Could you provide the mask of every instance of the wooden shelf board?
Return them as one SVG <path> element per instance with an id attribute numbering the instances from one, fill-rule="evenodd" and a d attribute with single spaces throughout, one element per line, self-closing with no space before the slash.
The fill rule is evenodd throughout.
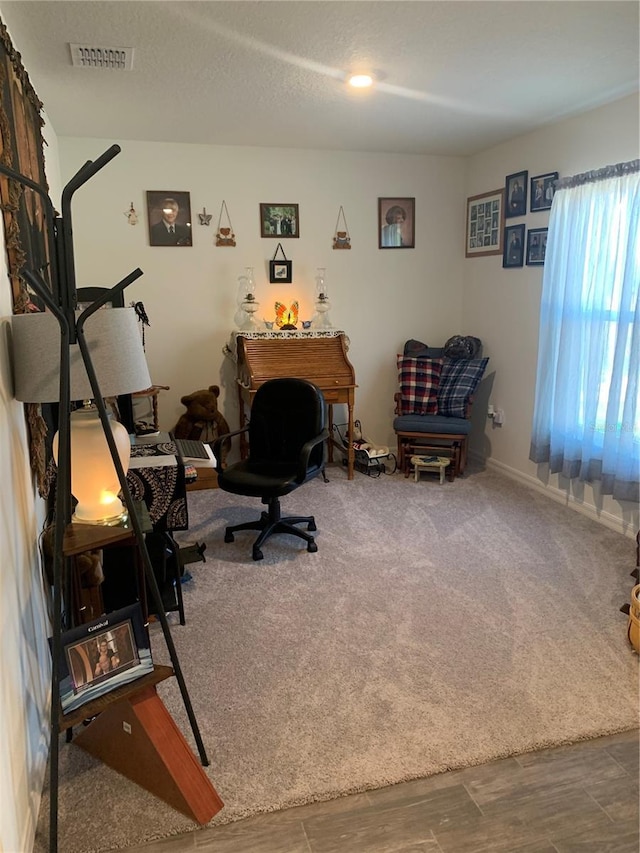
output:
<path id="1" fill-rule="evenodd" d="M 168 678 L 173 676 L 174 672 L 172 666 L 160 665 L 154 665 L 154 671 L 99 697 L 60 717 L 59 728 L 60 732 L 79 724 L 103 712 L 107 707 L 120 701 L 128 699 L 147 687 L 155 685 Z"/>

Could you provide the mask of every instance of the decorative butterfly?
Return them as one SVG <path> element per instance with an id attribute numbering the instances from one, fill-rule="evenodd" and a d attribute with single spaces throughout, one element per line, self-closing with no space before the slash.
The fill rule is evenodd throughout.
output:
<path id="1" fill-rule="evenodd" d="M 200 225 L 209 226 L 213 215 L 205 213 L 207 208 L 203 207 L 203 212 L 198 214 L 198 216 L 200 221 Z"/>
<path id="2" fill-rule="evenodd" d="M 298 317 L 299 305 L 298 301 L 294 301 L 289 308 L 284 304 L 276 300 L 275 306 L 276 314 L 276 325 L 282 329 L 295 329 L 298 321 Z"/>

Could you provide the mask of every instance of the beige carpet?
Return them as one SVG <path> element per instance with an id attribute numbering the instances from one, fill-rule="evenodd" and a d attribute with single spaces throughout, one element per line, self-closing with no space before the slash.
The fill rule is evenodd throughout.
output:
<path id="1" fill-rule="evenodd" d="M 207 771 L 226 805 L 214 823 L 366 789 L 534 749 L 633 728 L 638 724 L 637 658 L 626 643 L 626 618 L 619 611 L 634 583 L 635 543 L 495 472 L 470 469 L 467 477 L 442 485 L 426 476 L 417 484 L 398 475 L 370 478 L 360 473 L 349 483 L 342 467 L 329 469 L 330 484 L 317 479 L 283 500 L 287 511 L 316 513 L 319 553 L 309 555 L 300 541 L 281 536 L 266 543 L 262 563 L 250 560 L 251 534 L 239 534 L 233 544 L 223 544 L 223 526 L 255 516 L 258 503 L 214 491 L 189 495 L 190 531 L 181 535 L 182 542 L 207 541 L 206 562 L 189 565 L 193 580 L 184 585 L 187 625 L 172 630 L 211 765 Z M 66 853 L 110 850 L 195 828 L 189 820 L 70 745 L 61 744 L 60 850 Z M 173 678 L 159 690 L 191 743 L 192 737 Z M 37 850 L 43 849 L 47 828 L 47 801 L 44 797 Z M 154 627 L 156 661 L 167 660 L 158 626 Z"/>

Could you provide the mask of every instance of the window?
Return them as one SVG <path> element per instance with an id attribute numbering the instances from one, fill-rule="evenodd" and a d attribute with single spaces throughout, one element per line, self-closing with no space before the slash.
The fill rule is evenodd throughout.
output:
<path id="1" fill-rule="evenodd" d="M 640 491 L 640 160 L 560 181 L 553 203 L 550 219 L 541 309 L 536 397 L 530 458 L 535 462 L 549 464 L 552 473 L 559 473 L 568 478 L 600 483 L 600 491 L 620 500 L 639 501 Z"/>

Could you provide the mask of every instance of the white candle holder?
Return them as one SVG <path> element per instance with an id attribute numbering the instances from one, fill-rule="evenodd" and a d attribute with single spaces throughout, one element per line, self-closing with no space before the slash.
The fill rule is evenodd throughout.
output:
<path id="1" fill-rule="evenodd" d="M 316 283 L 316 294 L 315 309 L 316 313 L 312 323 L 312 327 L 318 329 L 331 329 L 332 325 L 328 313 L 331 306 L 329 299 L 326 283 L 326 268 L 317 268 Z"/>

